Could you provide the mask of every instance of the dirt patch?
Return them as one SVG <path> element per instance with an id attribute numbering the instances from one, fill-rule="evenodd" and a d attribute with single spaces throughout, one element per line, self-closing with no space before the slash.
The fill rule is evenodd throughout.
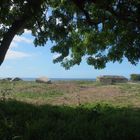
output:
<path id="1" fill-rule="evenodd" d="M 121 88 L 120 90 L 118 87 L 112 86 L 101 86 L 99 87 L 92 86 L 88 87 L 78 87 L 78 92 L 74 92 L 74 89 L 69 91 L 73 91 L 71 94 L 66 94 L 62 97 L 60 97 L 50 100 L 49 103 L 55 104 L 72 105 L 79 105 L 79 104 L 95 102 L 100 101 L 106 101 L 113 100 L 118 97 L 122 96 Z M 125 96 L 124 94 L 123 92 L 123 96 Z M 66 87 L 69 88 L 71 87 Z"/>
<path id="2" fill-rule="evenodd" d="M 128 84 L 105 85 L 99 85 L 96 83 L 85 83 L 65 82 L 49 84 L 28 83 L 27 83 L 25 83 L 27 82 L 19 84 L 21 83 L 15 85 L 13 92 L 14 94 L 9 97 L 12 98 L 35 104 L 45 104 L 64 105 L 78 105 L 88 103 L 106 102 L 117 103 L 117 104 L 121 103 L 128 104 L 128 102 L 134 105 L 135 104 L 139 104 L 140 94 L 140 86 L 135 84 L 128 83 Z M 17 95 L 16 93 L 20 93 L 18 95 L 21 93 L 30 94 L 30 93 L 37 94 L 37 98 L 34 98 L 26 96 L 24 98 Z M 56 94 L 53 96 L 48 96 L 51 94 Z M 59 96 L 56 96 L 58 92 Z"/>

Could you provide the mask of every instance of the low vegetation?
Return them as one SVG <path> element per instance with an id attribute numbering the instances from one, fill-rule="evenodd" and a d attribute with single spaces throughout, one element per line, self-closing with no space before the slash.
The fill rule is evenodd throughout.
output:
<path id="1" fill-rule="evenodd" d="M 131 80 L 134 81 L 140 81 L 140 74 L 131 74 L 130 77 L 131 75 Z"/>
<path id="2" fill-rule="evenodd" d="M 0 82 L 0 94 L 1 98 L 0 103 L 0 140 L 75 140 L 119 140 L 139 140 L 140 138 L 140 97 L 140 87 L 139 83 L 128 83 L 112 85 L 102 85 L 98 83 L 91 81 L 62 82 L 58 82 L 51 84 L 41 84 L 33 82 L 27 82 L 21 81 L 12 83 L 8 82 Z"/>

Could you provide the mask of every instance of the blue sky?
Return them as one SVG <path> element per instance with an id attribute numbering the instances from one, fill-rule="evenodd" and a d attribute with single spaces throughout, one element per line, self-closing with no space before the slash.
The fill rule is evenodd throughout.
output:
<path id="1" fill-rule="evenodd" d="M 129 78 L 129 75 L 133 73 L 140 73 L 140 63 L 136 66 L 134 66 L 129 63 L 125 60 L 121 64 L 117 63 L 108 63 L 105 69 L 99 70 L 94 69 L 94 67 L 87 65 L 85 61 L 82 62 L 79 66 L 75 66 L 70 69 L 71 70 L 66 70 L 59 64 L 53 64 L 53 59 L 58 55 L 56 54 L 52 54 L 50 51 L 51 46 L 52 46 L 51 42 L 49 42 L 43 47 L 34 47 L 33 41 L 33 37 L 31 36 L 29 31 L 27 31 L 21 36 L 16 36 L 13 41 L 7 54 L 4 62 L 0 68 L 0 77 L 35 77 L 46 76 L 50 78 L 96 78 L 97 76 L 104 75 L 121 75 L 125 76 Z"/>

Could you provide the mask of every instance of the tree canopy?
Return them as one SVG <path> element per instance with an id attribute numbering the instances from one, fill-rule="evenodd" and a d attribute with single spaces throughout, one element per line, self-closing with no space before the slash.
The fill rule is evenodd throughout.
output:
<path id="1" fill-rule="evenodd" d="M 55 52 L 61 55 L 54 59 L 54 63 L 59 62 L 67 69 L 76 64 L 79 65 L 83 58 L 86 58 L 88 64 L 92 65 L 96 68 L 104 68 L 107 62 L 122 62 L 123 58 L 127 58 L 130 63 L 135 64 L 139 63 L 140 57 L 140 0 L 105 0 L 107 1 L 99 0 L 21 0 L 1 0 L 0 5 L 0 65 L 3 63 L 6 53 L 15 35 L 21 35 L 25 29 L 30 30 L 32 34 L 35 38 L 34 42 L 35 46 L 44 46 L 48 40 L 48 39 L 55 43 L 51 50 L 54 54 Z"/>

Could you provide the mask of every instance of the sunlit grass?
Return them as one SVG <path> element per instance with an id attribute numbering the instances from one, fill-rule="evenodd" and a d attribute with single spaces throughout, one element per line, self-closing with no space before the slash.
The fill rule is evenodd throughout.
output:
<path id="1" fill-rule="evenodd" d="M 0 99 L 3 95 L 4 92 L 5 94 L 4 98 L 16 99 L 17 100 L 24 101 L 29 103 L 30 102 L 40 104 L 50 103 L 55 104 L 67 104 L 67 103 L 72 106 L 76 105 L 77 104 L 89 104 L 100 103 L 104 103 L 122 106 L 129 106 L 140 107 L 140 84 L 138 83 L 125 83 L 110 85 L 103 85 L 95 81 L 74 81 L 68 82 L 64 81 L 58 82 L 51 84 L 47 84 L 32 82 L 18 81 L 20 82 L 0 82 Z M 117 97 L 114 92 L 114 91 L 117 91 Z M 84 92 L 84 97 L 82 97 L 83 95 L 83 90 Z M 106 90 L 105 94 L 104 90 Z M 102 92 L 104 93 L 99 93 Z"/>
<path id="2" fill-rule="evenodd" d="M 58 97 L 63 95 L 63 93 L 55 90 L 50 90 L 50 91 L 43 93 L 37 93 L 31 92 L 27 93 L 29 92 L 25 93 L 17 93 L 13 94 L 13 97 L 18 98 L 26 98 L 24 99 L 28 98 L 35 99 L 41 98 L 39 99 L 43 98 L 41 99 L 47 98 L 51 98 Z"/>

